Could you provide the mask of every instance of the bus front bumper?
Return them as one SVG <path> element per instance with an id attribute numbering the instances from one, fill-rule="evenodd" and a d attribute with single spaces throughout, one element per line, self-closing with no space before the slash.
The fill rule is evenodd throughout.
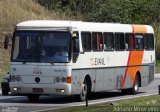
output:
<path id="1" fill-rule="evenodd" d="M 15 94 L 22 94 L 20 95 L 27 94 L 39 94 L 54 95 L 71 95 L 71 84 L 64 83 L 48 84 L 27 84 L 20 82 L 10 82 L 10 88 L 12 93 Z"/>

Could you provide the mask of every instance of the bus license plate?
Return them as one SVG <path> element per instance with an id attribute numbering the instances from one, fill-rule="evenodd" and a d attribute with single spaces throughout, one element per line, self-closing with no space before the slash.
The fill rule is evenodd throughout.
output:
<path id="1" fill-rule="evenodd" d="M 33 92 L 43 92 L 43 88 L 33 88 Z"/>

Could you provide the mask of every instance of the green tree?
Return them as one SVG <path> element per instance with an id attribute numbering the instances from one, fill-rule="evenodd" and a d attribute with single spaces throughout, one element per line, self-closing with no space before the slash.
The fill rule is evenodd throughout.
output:
<path id="1" fill-rule="evenodd" d="M 99 0 L 94 2 L 94 6 L 92 5 L 93 8 L 87 14 L 87 16 L 85 16 L 84 20 L 91 21 L 109 22 L 127 23 L 140 24 L 148 24 L 157 25 L 160 15 L 160 1 L 158 0 Z"/>

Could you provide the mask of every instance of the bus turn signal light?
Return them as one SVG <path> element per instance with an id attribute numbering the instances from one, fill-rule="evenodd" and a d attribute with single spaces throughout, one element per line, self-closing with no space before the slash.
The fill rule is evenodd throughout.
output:
<path id="1" fill-rule="evenodd" d="M 67 77 L 67 78 L 66 82 L 69 83 L 73 82 L 72 81 L 72 78 L 71 77 Z"/>

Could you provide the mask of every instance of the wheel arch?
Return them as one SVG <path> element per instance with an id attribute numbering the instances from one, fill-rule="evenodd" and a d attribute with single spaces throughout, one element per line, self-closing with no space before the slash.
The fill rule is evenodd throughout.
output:
<path id="1" fill-rule="evenodd" d="M 89 91 L 91 92 L 92 85 L 91 80 L 91 78 L 89 74 L 86 74 L 85 78 L 83 79 L 87 81 Z"/>

